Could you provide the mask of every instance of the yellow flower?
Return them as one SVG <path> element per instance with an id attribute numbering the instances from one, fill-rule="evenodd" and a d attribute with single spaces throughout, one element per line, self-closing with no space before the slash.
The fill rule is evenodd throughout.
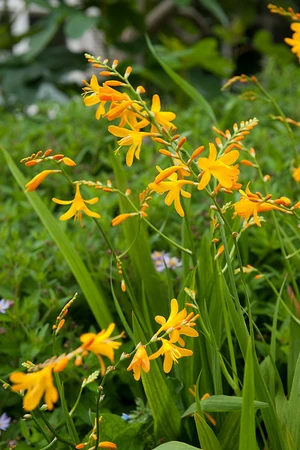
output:
<path id="1" fill-rule="evenodd" d="M 166 331 L 171 328 L 175 328 L 181 325 L 187 316 L 187 311 L 185 308 L 182 310 L 178 312 L 179 308 L 178 302 L 174 297 L 171 301 L 171 309 L 170 314 L 167 321 L 165 317 L 158 315 L 155 317 L 155 321 L 161 325 L 160 329 L 156 332 L 156 336 L 157 335 L 163 331 Z"/>
<path id="2" fill-rule="evenodd" d="M 182 189 L 183 186 L 189 184 L 194 185 L 195 183 L 189 180 L 179 179 L 178 174 L 174 171 L 181 171 L 184 169 L 180 166 L 172 166 L 162 171 L 156 178 L 154 182 L 149 184 L 148 186 L 150 190 L 162 194 L 169 191 L 165 199 L 165 204 L 169 206 L 174 202 L 174 206 L 178 214 L 182 217 L 184 216 L 184 212 L 180 200 L 180 195 L 186 198 L 190 198 L 192 194 Z M 164 181 L 166 177 L 170 181 Z"/>
<path id="3" fill-rule="evenodd" d="M 216 148 L 214 144 L 210 143 L 209 146 L 210 149 L 208 158 L 202 157 L 198 159 L 198 164 L 201 170 L 201 179 L 198 186 L 198 189 L 201 190 L 205 188 L 213 175 L 223 187 L 230 189 L 233 185 L 239 172 L 238 168 L 230 166 L 239 158 L 239 152 L 235 150 L 229 152 L 217 159 L 217 152 Z"/>
<path id="4" fill-rule="evenodd" d="M 53 202 L 63 205 L 72 204 L 69 210 L 58 219 L 63 220 L 61 221 L 67 220 L 74 216 L 74 220 L 82 221 L 82 211 L 87 215 L 91 217 L 100 218 L 100 214 L 89 210 L 86 204 L 94 204 L 100 200 L 96 197 L 89 200 L 84 200 L 81 195 L 80 190 L 80 185 L 76 182 L 76 191 L 74 199 L 69 201 L 61 200 L 55 198 L 51 198 Z"/>
<path id="5" fill-rule="evenodd" d="M 120 342 L 116 342 L 115 340 L 122 337 L 123 333 L 117 336 L 110 337 L 115 327 L 114 322 L 108 326 L 107 330 L 103 329 L 102 331 L 97 334 L 93 333 L 87 333 L 83 334 L 80 338 L 81 342 L 83 342 L 85 350 L 93 352 L 97 357 L 100 363 L 101 371 L 101 375 L 104 376 L 106 368 L 103 360 L 101 355 L 108 357 L 113 364 L 114 360 L 114 350 L 119 348 L 123 344 Z"/>
<path id="6" fill-rule="evenodd" d="M 198 332 L 194 329 L 190 327 L 197 325 L 193 322 L 190 322 L 188 326 L 184 326 L 180 327 L 177 329 L 173 330 L 170 334 L 170 339 L 174 342 L 178 342 L 182 347 L 186 346 L 184 341 L 181 337 L 181 334 L 192 337 L 198 337 Z M 198 316 L 194 316 L 196 317 L 193 317 L 193 320 L 197 319 Z"/>
<path id="7" fill-rule="evenodd" d="M 234 217 L 238 215 L 244 218 L 246 222 L 253 216 L 255 224 L 261 227 L 261 224 L 258 215 L 261 212 L 269 211 L 274 209 L 279 210 L 283 212 L 288 212 L 284 209 L 279 207 L 275 204 L 268 201 L 267 202 L 263 199 L 261 195 L 255 194 L 250 191 L 249 186 L 249 182 L 247 186 L 245 191 L 239 190 L 242 196 L 240 200 L 233 205 L 235 210 Z M 269 194 L 269 200 L 271 197 Z"/>
<path id="8" fill-rule="evenodd" d="M 145 346 L 141 345 L 137 350 L 130 364 L 127 369 L 129 371 L 133 370 L 134 376 L 134 378 L 137 382 L 140 378 L 141 372 L 141 368 L 142 368 L 144 372 L 148 373 L 150 369 L 150 363 Z"/>
<path id="9" fill-rule="evenodd" d="M 292 53 L 295 53 L 299 59 L 300 61 L 300 23 L 292 23 L 291 25 L 291 29 L 296 32 L 294 34 L 293 32 L 292 38 L 286 38 L 284 39 L 286 43 L 292 47 L 291 49 Z"/>
<path id="10" fill-rule="evenodd" d="M 170 338 L 170 340 L 168 340 L 161 338 L 162 345 L 160 349 L 149 357 L 149 360 L 152 360 L 156 358 L 161 355 L 164 355 L 163 369 L 165 373 L 169 373 L 171 371 L 173 363 L 178 363 L 178 359 L 185 356 L 191 356 L 193 353 L 193 351 L 188 349 L 183 349 L 174 345 L 174 339 Z"/>
<path id="11" fill-rule="evenodd" d="M 173 130 L 176 129 L 176 126 L 170 122 L 176 118 L 176 114 L 172 112 L 162 112 L 161 109 L 161 105 L 159 95 L 155 94 L 152 99 L 152 103 L 151 110 L 157 123 L 167 129 Z M 158 131 L 156 127 L 152 124 L 151 131 L 151 132 L 155 132 Z"/>
<path id="12" fill-rule="evenodd" d="M 44 180 L 49 174 L 54 173 L 61 173 L 61 170 L 44 170 L 37 175 L 29 182 L 24 186 L 28 189 L 26 189 L 26 193 L 28 191 L 34 191 Z"/>
<path id="13" fill-rule="evenodd" d="M 140 132 L 136 130 L 130 130 L 112 125 L 108 127 L 108 131 L 115 136 L 123 138 L 118 141 L 119 147 L 116 151 L 117 151 L 123 146 L 130 146 L 126 156 L 126 162 L 127 166 L 131 166 L 133 162 L 134 156 L 139 159 L 140 152 L 141 148 L 142 140 L 145 136 L 156 136 L 156 133 L 146 132 Z"/>
<path id="14" fill-rule="evenodd" d="M 100 87 L 97 79 L 95 75 L 93 75 L 89 84 L 84 80 L 85 85 L 84 89 L 84 102 L 86 106 L 91 106 L 100 103 L 96 112 L 96 119 L 98 119 L 106 113 L 105 108 L 105 104 L 107 101 L 114 102 L 120 102 L 128 100 L 129 98 L 127 94 L 119 92 L 111 87 L 106 83 L 101 86 Z M 115 83 L 119 83 L 116 85 L 122 85 L 122 82 L 115 81 Z"/>
<path id="15" fill-rule="evenodd" d="M 28 390 L 24 397 L 23 404 L 25 411 L 31 411 L 35 409 L 43 396 L 49 410 L 53 409 L 54 404 L 58 399 L 58 393 L 56 388 L 53 384 L 52 372 L 53 364 L 50 364 L 41 370 L 36 372 L 26 374 L 22 372 L 15 372 L 10 375 L 10 381 L 16 384 L 12 387 L 12 391 Z"/>
<path id="16" fill-rule="evenodd" d="M 293 169 L 293 177 L 295 181 L 300 182 L 300 164 L 298 167 Z"/>

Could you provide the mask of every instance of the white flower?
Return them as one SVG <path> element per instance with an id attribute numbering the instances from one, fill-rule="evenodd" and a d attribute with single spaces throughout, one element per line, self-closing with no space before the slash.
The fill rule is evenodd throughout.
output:
<path id="1" fill-rule="evenodd" d="M 6 300 L 2 298 L 0 301 L 0 312 L 1 314 L 5 314 L 7 309 L 11 306 L 11 302 L 8 300 Z"/>
<path id="2" fill-rule="evenodd" d="M 165 268 L 166 267 L 174 270 L 175 268 L 180 267 L 182 266 L 182 262 L 176 257 L 172 256 L 168 253 L 156 251 L 153 251 L 151 255 L 155 268 L 158 272 L 162 272 Z"/>
<path id="3" fill-rule="evenodd" d="M 8 414 L 4 413 L 0 416 L 0 433 L 1 435 L 1 430 L 3 431 L 7 429 L 9 427 L 11 420 L 11 418 L 6 415 Z"/>

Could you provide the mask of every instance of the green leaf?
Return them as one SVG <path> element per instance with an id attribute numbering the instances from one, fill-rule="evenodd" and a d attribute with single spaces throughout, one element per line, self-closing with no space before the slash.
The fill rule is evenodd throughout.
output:
<path id="1" fill-rule="evenodd" d="M 202 5 L 216 17 L 224 27 L 228 26 L 230 22 L 228 18 L 220 4 L 215 0 L 198 0 L 201 5 Z"/>
<path id="2" fill-rule="evenodd" d="M 51 13 L 51 14 L 41 21 L 41 29 L 37 33 L 30 37 L 29 46 L 30 44 L 30 50 L 26 53 L 25 57 L 26 61 L 30 61 L 42 52 L 55 35 L 57 32 L 60 25 L 60 18 L 55 13 Z"/>
<path id="3" fill-rule="evenodd" d="M 156 438 L 160 438 L 164 437 L 168 439 L 174 438 L 179 435 L 181 424 L 181 420 L 179 412 L 175 404 L 171 394 L 167 386 L 164 378 L 159 368 L 157 361 L 153 360 L 151 363 L 151 367 L 148 373 L 141 372 L 142 383 L 153 415 L 154 423 L 154 431 Z M 136 345 L 138 342 L 147 343 L 143 332 L 134 314 L 133 315 L 133 327 Z"/>
<path id="4" fill-rule="evenodd" d="M 201 95 L 202 94 L 198 91 L 183 78 L 179 75 L 162 60 L 157 54 L 151 42 L 149 37 L 146 35 L 145 37 L 149 48 L 154 57 L 159 63 L 172 80 L 190 97 L 195 101 L 199 103 L 205 111 L 212 121 L 212 122 L 217 123 L 216 117 L 212 108 L 205 98 Z"/>
<path id="5" fill-rule="evenodd" d="M 203 412 L 219 412 L 242 411 L 242 397 L 234 397 L 223 395 L 213 395 L 208 398 L 200 401 L 201 408 Z M 192 403 L 182 416 L 184 417 L 190 415 L 196 411 L 196 403 Z M 254 409 L 260 409 L 267 408 L 268 404 L 264 402 L 254 401 Z"/>
<path id="6" fill-rule="evenodd" d="M 254 398 L 255 393 L 254 382 L 254 369 L 253 365 L 252 342 L 251 337 L 249 337 L 247 351 L 245 366 L 244 381 L 243 388 L 242 409 L 240 429 L 239 450 L 247 450 L 251 449 L 255 450 L 257 446 L 256 441 L 256 430 L 255 419 Z"/>
<path id="7" fill-rule="evenodd" d="M 229 77 L 233 71 L 234 67 L 233 63 L 226 59 L 227 58 L 222 57 L 218 49 L 218 40 L 214 37 L 208 37 L 203 39 L 202 39 L 189 49 L 188 54 L 184 57 L 182 59 L 184 66 L 189 67 L 199 66 L 212 73 L 220 77 Z"/>
<path id="8" fill-rule="evenodd" d="M 144 317 L 146 312 L 150 318 L 158 314 L 166 315 L 168 302 L 166 301 L 165 288 L 155 269 L 151 256 L 151 251 L 149 243 L 149 238 L 145 224 L 142 222 L 140 225 L 140 231 L 136 218 L 131 218 L 121 224 L 125 235 L 125 248 L 128 247 L 135 241 L 129 252 L 130 260 L 132 265 L 131 269 L 134 273 L 135 285 L 139 291 L 135 293 L 138 298 L 143 296 L 143 288 L 147 299 L 147 311 L 143 311 L 140 303 L 133 305 L 135 314 L 140 317 Z M 116 185 L 121 191 L 125 192 L 129 185 L 127 178 L 126 170 L 122 167 L 119 156 L 112 154 L 111 161 L 116 180 Z M 119 196 L 120 212 L 123 213 L 132 211 L 132 207 L 124 197 Z M 138 238 L 135 237 L 139 231 Z"/>
<path id="9" fill-rule="evenodd" d="M 170 441 L 172 442 L 165 443 L 154 448 L 153 450 L 199 450 L 199 449 L 195 447 L 188 444 L 176 441 Z"/>
<path id="10" fill-rule="evenodd" d="M 222 450 L 221 446 L 216 436 L 213 431 L 210 427 L 206 422 L 204 418 L 202 418 L 199 414 L 195 413 L 194 418 L 195 416 L 195 421 L 198 435 L 200 442 L 201 447 L 205 450 Z"/>
<path id="11" fill-rule="evenodd" d="M 286 424 L 292 438 L 295 444 L 296 448 L 300 448 L 300 410 L 299 406 L 300 400 L 300 356 L 299 354 L 295 369 L 291 391 L 286 410 Z"/>
<path id="12" fill-rule="evenodd" d="M 261 415 L 262 415 L 273 450 L 287 450 L 287 445 L 285 437 L 280 425 L 279 419 L 274 404 L 274 400 L 271 396 L 263 379 L 257 359 L 255 357 L 254 366 L 255 388 L 257 397 L 268 404 L 269 408 L 262 409 Z M 240 348 L 244 358 L 246 358 L 248 339 L 249 335 L 246 327 L 241 308 L 238 308 L 232 297 L 224 277 L 223 278 L 223 287 L 225 299 L 227 304 L 233 327 Z"/>
<path id="13" fill-rule="evenodd" d="M 238 450 L 239 439 L 240 421 L 240 413 L 236 411 L 227 414 L 224 421 L 222 422 L 220 430 L 218 434 L 218 439 L 221 445 L 222 449 Z"/>
<path id="14" fill-rule="evenodd" d="M 39 217 L 41 221 L 60 250 L 68 265 L 79 285 L 100 327 L 105 328 L 114 321 L 106 303 L 106 299 L 100 288 L 95 283 L 82 260 L 66 234 L 36 192 L 26 192 L 24 193 Z M 23 190 L 26 183 L 26 180 L 7 151 L 2 147 L 0 147 L 3 153 L 9 167 L 14 177 L 22 190 Z"/>
<path id="15" fill-rule="evenodd" d="M 65 23 L 64 28 L 65 33 L 68 37 L 73 39 L 80 38 L 84 33 L 84 32 L 93 27 L 97 24 L 98 17 L 90 17 L 86 16 L 83 12 L 77 12 L 70 16 Z"/>

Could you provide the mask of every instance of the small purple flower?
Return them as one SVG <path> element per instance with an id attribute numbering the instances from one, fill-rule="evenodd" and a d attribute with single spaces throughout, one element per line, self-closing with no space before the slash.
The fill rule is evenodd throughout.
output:
<path id="1" fill-rule="evenodd" d="M 165 268 L 165 267 L 169 268 L 173 270 L 178 267 L 182 267 L 182 263 L 178 258 L 174 256 L 170 256 L 170 254 L 163 251 L 159 252 L 160 251 L 153 251 L 151 255 L 155 268 L 158 272 L 162 272 Z"/>
<path id="2" fill-rule="evenodd" d="M 2 314 L 6 314 L 6 310 L 11 307 L 11 301 L 7 300 L 6 301 L 3 297 L 0 301 L 0 313 Z"/>
<path id="3" fill-rule="evenodd" d="M 6 415 L 8 414 L 4 413 L 0 416 L 0 433 L 1 435 L 1 430 L 3 431 L 7 429 L 9 427 L 11 420 L 11 418 Z"/>

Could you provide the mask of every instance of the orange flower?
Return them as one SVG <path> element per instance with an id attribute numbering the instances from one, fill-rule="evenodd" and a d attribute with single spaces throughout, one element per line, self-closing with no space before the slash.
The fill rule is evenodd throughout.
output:
<path id="1" fill-rule="evenodd" d="M 52 410 L 55 402 L 58 400 L 58 393 L 56 388 L 53 384 L 52 371 L 54 364 L 50 364 L 38 371 L 31 373 L 15 372 L 10 375 L 10 381 L 16 384 L 12 387 L 12 391 L 28 390 L 24 397 L 23 406 L 26 411 L 32 411 L 37 407 L 42 397 L 44 396 L 48 409 Z"/>
<path id="2" fill-rule="evenodd" d="M 148 187 L 150 190 L 162 194 L 169 191 L 165 199 L 165 204 L 169 206 L 174 202 L 174 206 L 178 214 L 182 217 L 184 216 L 184 212 L 180 200 L 180 195 L 186 198 L 190 198 L 192 194 L 182 189 L 183 186 L 189 184 L 194 185 L 195 183 L 189 180 L 179 179 L 178 174 L 174 171 L 178 171 L 182 174 L 189 174 L 182 166 L 172 166 L 162 171 L 159 167 L 160 173 L 156 178 L 154 182 L 149 184 Z M 170 181 L 163 181 L 167 178 Z"/>
<path id="3" fill-rule="evenodd" d="M 86 106 L 91 106 L 100 103 L 96 112 L 96 119 L 98 119 L 106 114 L 105 108 L 105 104 L 107 101 L 114 102 L 121 102 L 130 100 L 126 93 L 122 93 L 114 89 L 105 83 L 100 87 L 97 79 L 95 75 L 93 75 L 89 84 L 84 80 L 85 85 L 84 89 L 84 102 Z"/>
<path id="4" fill-rule="evenodd" d="M 155 321 L 161 325 L 160 329 L 154 334 L 159 335 L 162 331 L 166 331 L 171 328 L 175 328 L 180 326 L 182 324 L 185 319 L 187 315 L 187 311 L 185 308 L 182 310 L 178 312 L 179 308 L 178 302 L 174 297 L 171 301 L 171 310 L 168 319 L 162 316 L 158 315 L 155 317 Z"/>
<path id="5" fill-rule="evenodd" d="M 106 368 L 103 360 L 101 355 L 108 357 L 113 364 L 114 360 L 114 350 L 118 349 L 122 344 L 121 342 L 116 342 L 116 339 L 123 337 L 123 333 L 117 336 L 110 337 L 115 327 L 114 322 L 108 326 L 107 330 L 104 329 L 97 334 L 93 333 L 87 333 L 83 334 L 80 338 L 81 342 L 83 342 L 85 350 L 93 352 L 97 357 L 99 361 L 101 369 L 101 375 L 104 376 Z"/>
<path id="6" fill-rule="evenodd" d="M 87 215 L 91 217 L 100 218 L 100 214 L 89 210 L 86 204 L 94 204 L 100 200 L 96 197 L 89 200 L 84 200 L 81 195 L 80 190 L 80 185 L 76 182 L 76 191 L 74 199 L 69 201 L 60 200 L 52 197 L 52 201 L 58 204 L 65 205 L 72 204 L 69 210 L 58 219 L 63 220 L 61 221 L 67 220 L 74 216 L 74 220 L 82 221 L 82 211 Z"/>
<path id="7" fill-rule="evenodd" d="M 176 114 L 172 112 L 162 112 L 161 109 L 161 105 L 159 95 L 155 94 L 152 99 L 152 103 L 151 110 L 157 123 L 167 129 L 173 130 L 177 127 L 169 121 L 175 120 L 176 116 Z M 152 124 L 151 131 L 152 132 L 158 132 L 157 128 L 153 125 Z"/>
<path id="8" fill-rule="evenodd" d="M 150 369 L 150 364 L 146 349 L 144 345 L 140 345 L 137 350 L 130 364 L 127 369 L 127 371 L 129 371 L 133 370 L 134 376 L 134 378 L 137 382 L 140 378 L 141 374 L 141 368 L 142 368 L 144 372 L 148 373 Z"/>
<path id="9" fill-rule="evenodd" d="M 238 168 L 236 166 L 232 167 L 231 165 L 237 160 L 239 156 L 239 152 L 235 150 L 229 152 L 217 159 L 217 152 L 216 148 L 214 144 L 210 143 L 209 146 L 210 149 L 208 158 L 200 157 L 197 162 L 201 170 L 201 179 L 198 186 L 198 189 L 201 190 L 205 188 L 213 175 L 223 187 L 230 189 L 233 185 L 239 172 Z"/>
<path id="10" fill-rule="evenodd" d="M 26 193 L 28 191 L 34 191 L 44 180 L 49 174 L 54 173 L 61 173 L 61 170 L 44 170 L 37 175 L 29 182 L 24 186 L 28 189 L 26 189 Z"/>
<path id="11" fill-rule="evenodd" d="M 293 33 L 292 38 L 286 38 L 284 39 L 286 43 L 292 47 L 291 49 L 292 53 L 295 53 L 299 59 L 300 62 L 300 23 L 295 23 L 297 22 L 293 23 L 292 23 L 290 27 L 296 33 Z"/>
<path id="12" fill-rule="evenodd" d="M 120 147 L 125 146 L 130 146 L 127 153 L 126 158 L 126 162 L 127 166 L 131 166 L 133 162 L 134 156 L 139 159 L 140 152 L 141 148 L 142 140 L 145 136 L 155 136 L 155 133 L 145 132 L 140 132 L 136 130 L 130 130 L 112 125 L 108 127 L 108 131 L 115 136 L 123 138 L 118 141 L 119 147 L 116 151 L 119 151 Z"/>
<path id="13" fill-rule="evenodd" d="M 261 227 L 261 224 L 258 215 L 261 211 L 262 212 L 273 210 L 279 210 L 283 212 L 288 212 L 284 209 L 279 207 L 275 204 L 269 201 L 265 201 L 260 195 L 252 193 L 249 188 L 249 183 L 248 183 L 245 191 L 239 190 L 242 195 L 241 199 L 233 205 L 235 210 L 234 217 L 238 215 L 244 218 L 246 222 L 253 216 L 255 224 Z"/>
<path id="14" fill-rule="evenodd" d="M 298 167 L 293 169 L 293 177 L 295 181 L 300 182 L 300 164 Z M 300 46 L 300 43 L 299 44 Z"/>

